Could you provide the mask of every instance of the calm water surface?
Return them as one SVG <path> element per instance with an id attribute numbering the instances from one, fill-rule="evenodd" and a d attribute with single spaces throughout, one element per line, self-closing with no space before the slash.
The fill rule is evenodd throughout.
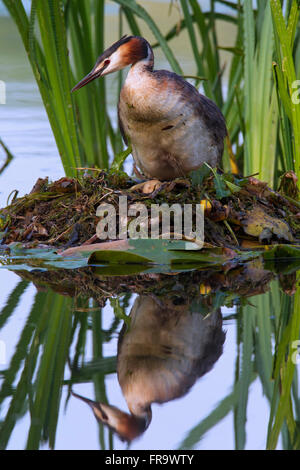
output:
<path id="1" fill-rule="evenodd" d="M 138 379 L 145 382 L 144 396 L 149 393 L 154 401 L 170 400 L 166 404 L 152 404 L 152 420 L 147 430 L 131 443 L 130 449 L 176 449 L 196 426 L 212 413 L 224 399 L 232 393 L 243 348 L 243 331 L 251 331 L 253 335 L 253 355 L 249 357 L 255 374 L 248 386 L 247 427 L 236 427 L 236 416 L 232 408 L 221 407 L 222 413 L 208 428 L 195 445 L 195 449 L 234 449 L 243 438 L 241 429 L 246 429 L 245 449 L 265 449 L 270 403 L 263 377 L 270 377 L 272 369 L 270 352 L 274 346 L 274 335 L 283 297 L 288 301 L 275 275 L 267 270 L 250 271 L 256 282 L 248 292 L 250 305 L 244 299 L 245 291 L 239 291 L 241 280 L 238 276 L 231 283 L 229 291 L 215 284 L 206 296 L 200 295 L 200 283 L 195 283 L 198 294 L 188 299 L 180 294 L 181 278 L 172 292 L 166 287 L 166 296 L 162 300 L 157 292 L 144 296 L 139 287 L 119 293 L 120 304 L 102 299 L 101 306 L 82 295 L 77 298 L 62 295 L 46 287 L 36 286 L 37 280 L 31 283 L 26 274 L 0 268 L 0 345 L 5 346 L 5 354 L 1 356 L 0 421 L 3 425 L 0 434 L 0 445 L 9 449 L 24 449 L 29 437 L 34 443 L 36 429 L 31 427 L 32 401 L 39 378 L 39 371 L 47 352 L 47 335 L 57 312 L 63 316 L 70 339 L 65 357 L 64 378 L 57 401 L 59 408 L 55 449 L 94 449 L 105 448 L 126 449 L 127 445 L 97 422 L 86 404 L 68 394 L 70 380 L 74 391 L 82 396 L 107 402 L 128 413 L 128 394 L 124 393 L 128 382 L 120 384 L 116 372 L 118 341 L 119 345 L 118 367 L 121 374 L 141 377 L 132 381 L 135 394 L 133 401 L 138 401 L 140 391 Z M 16 188 L 21 196 L 30 190 L 37 178 L 48 176 L 53 180 L 63 176 L 63 171 L 49 124 L 15 27 L 8 17 L 0 17 L 0 79 L 5 81 L 7 86 L 7 104 L 0 106 L 0 136 L 16 157 L 0 177 L 0 207 L 5 206 L 9 194 Z M 130 362 L 126 356 L 126 339 L 131 344 L 140 341 L 141 330 L 150 333 L 142 342 L 152 360 L 146 369 L 136 357 Z M 144 2 L 165 32 L 179 18 L 175 10 L 168 18 L 168 6 L 150 2 Z M 184 36 L 172 43 L 187 74 L 195 72 Z M 108 13 L 107 44 L 117 38 L 115 17 L 113 8 Z M 124 325 L 124 314 L 140 320 L 136 330 L 131 326 L 130 335 L 119 335 Z M 268 341 L 268 355 L 262 356 L 262 346 L 256 332 L 259 327 L 268 329 L 263 339 Z M 111 113 L 115 112 L 115 82 L 113 76 L 109 82 Z M 35 363 L 27 363 L 35 341 L 40 341 Z M 32 373 L 31 380 L 22 387 L 23 371 L 30 366 Z M 165 385 L 158 379 L 161 374 L 171 391 L 163 399 L 159 394 Z M 44 415 L 43 422 L 45 434 L 55 428 L 50 415 L 48 426 Z M 181 329 L 173 326 L 169 311 L 176 312 Z M 156 338 L 164 331 L 173 332 L 159 341 L 147 343 L 151 337 Z M 224 44 L 231 45 L 231 35 L 223 25 Z M 211 332 L 202 328 L 212 322 L 217 339 L 212 339 Z M 259 281 L 268 293 L 257 296 L 260 290 L 255 290 Z M 156 67 L 168 67 L 159 53 Z M 222 350 L 220 337 L 222 330 L 227 333 Z M 259 357 L 267 357 L 267 362 L 260 369 Z M 40 442 L 40 448 L 45 449 L 50 446 L 46 436 L 46 443 Z M 209 348 L 203 352 L 200 346 L 207 343 Z M 0 163 L 5 156 L 0 150 Z M 150 391 L 152 381 L 156 391 Z M 43 318 L 48 319 L 43 326 L 41 322 Z M 179 359 L 185 358 L 186 365 Z"/>

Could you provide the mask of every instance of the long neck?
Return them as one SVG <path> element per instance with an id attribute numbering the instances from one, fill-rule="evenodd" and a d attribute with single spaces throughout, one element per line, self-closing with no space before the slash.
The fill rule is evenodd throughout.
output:
<path id="1" fill-rule="evenodd" d="M 134 69 L 135 71 L 143 69 L 148 71 L 151 72 L 153 71 L 154 63 L 154 56 L 153 51 L 149 43 L 143 38 L 139 38 L 140 42 L 141 49 L 141 54 L 137 61 L 133 63 L 131 69 Z"/>

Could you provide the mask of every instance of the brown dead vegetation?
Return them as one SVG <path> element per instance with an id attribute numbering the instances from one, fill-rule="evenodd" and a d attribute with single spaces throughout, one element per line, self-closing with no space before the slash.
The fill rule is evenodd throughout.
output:
<path id="1" fill-rule="evenodd" d="M 295 176 L 289 173 L 281 181 L 281 192 L 272 191 L 266 184 L 252 177 L 239 179 L 230 175 L 210 174 L 199 184 L 192 184 L 190 179 L 180 179 L 162 184 L 151 194 L 146 194 L 138 189 L 131 190 L 134 183 L 125 173 L 109 173 L 100 170 L 97 176 L 88 175 L 78 179 L 62 178 L 58 181 L 50 183 L 47 179 L 39 179 L 29 194 L 21 198 L 14 199 L 9 206 L 0 211 L 0 221 L 1 243 L 7 245 L 13 242 L 20 242 L 29 247 L 44 245 L 65 248 L 99 242 L 96 235 L 96 226 L 99 220 L 96 215 L 97 206 L 103 202 L 113 204 L 118 214 L 119 196 L 128 196 L 128 205 L 140 202 L 144 203 L 149 209 L 152 203 L 160 204 L 165 203 L 171 205 L 175 203 L 196 205 L 203 201 L 207 202 L 205 213 L 205 242 L 214 246 L 223 246 L 244 248 L 281 242 L 297 244 L 300 239 L 300 205 L 297 199 L 297 195 Z"/>

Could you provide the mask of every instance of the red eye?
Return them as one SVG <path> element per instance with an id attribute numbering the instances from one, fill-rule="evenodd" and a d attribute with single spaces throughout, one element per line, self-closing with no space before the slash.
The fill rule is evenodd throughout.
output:
<path id="1" fill-rule="evenodd" d="M 104 62 L 104 66 L 108 66 L 110 64 L 110 60 L 108 59 L 107 58 Z"/>

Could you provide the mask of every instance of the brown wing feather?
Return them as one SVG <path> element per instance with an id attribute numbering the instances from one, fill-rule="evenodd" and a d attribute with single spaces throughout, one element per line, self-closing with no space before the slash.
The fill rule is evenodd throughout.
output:
<path id="1" fill-rule="evenodd" d="M 199 115 L 204 121 L 209 131 L 213 134 L 215 142 L 216 142 L 221 146 L 223 146 L 223 141 L 227 134 L 227 130 L 225 120 L 223 114 L 215 103 L 204 95 L 200 94 L 196 88 L 180 76 L 172 72 L 164 70 L 159 70 L 153 72 L 157 80 L 162 82 L 166 80 L 170 83 L 172 83 L 177 92 L 181 94 L 182 98 L 187 101 L 193 102 Z"/>

